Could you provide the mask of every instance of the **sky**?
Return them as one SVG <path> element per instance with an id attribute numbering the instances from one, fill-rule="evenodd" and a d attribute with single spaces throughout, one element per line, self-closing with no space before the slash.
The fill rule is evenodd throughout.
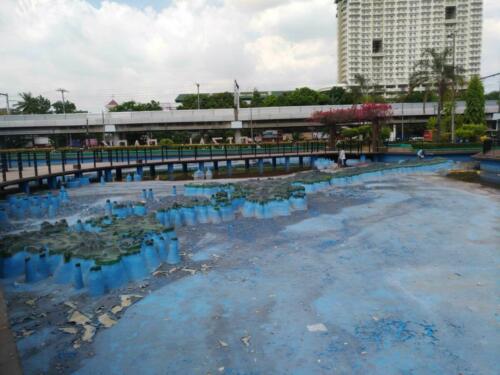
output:
<path id="1" fill-rule="evenodd" d="M 196 82 L 200 83 L 201 92 L 232 91 L 232 81 L 237 78 L 242 90 L 283 90 L 306 86 L 317 89 L 329 86 L 337 82 L 336 10 L 333 0 L 45 0 L 0 0 L 0 92 L 7 92 L 14 101 L 22 91 L 48 97 L 52 101 L 60 100 L 59 87 L 68 90 L 67 99 L 76 103 L 78 108 L 94 112 L 101 111 L 104 105 L 113 98 L 120 102 L 126 100 L 172 102 L 179 93 L 196 93 Z M 482 75 L 500 72 L 500 0 L 484 0 Z M 495 79 L 486 81 L 487 92 L 498 88 L 499 81 Z M 0 96 L 0 108 L 4 105 Z"/>

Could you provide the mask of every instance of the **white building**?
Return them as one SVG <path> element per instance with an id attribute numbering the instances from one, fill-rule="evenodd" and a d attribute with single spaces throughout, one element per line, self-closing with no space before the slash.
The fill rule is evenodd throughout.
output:
<path id="1" fill-rule="evenodd" d="M 447 46 L 452 47 L 455 38 L 455 53 L 456 65 L 462 67 L 467 78 L 480 73 L 482 21 L 482 0 L 335 0 L 337 5 L 338 33 L 338 81 L 349 86 L 355 85 L 355 75 L 359 74 L 368 79 L 368 83 L 381 91 L 390 92 L 405 90 L 415 63 L 420 60 L 426 48 L 435 48 L 442 51 Z"/>

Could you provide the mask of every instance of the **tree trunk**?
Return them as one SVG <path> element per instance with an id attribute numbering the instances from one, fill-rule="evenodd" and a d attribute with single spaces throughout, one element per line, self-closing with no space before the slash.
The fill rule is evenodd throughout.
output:
<path id="1" fill-rule="evenodd" d="M 439 94 L 438 102 L 438 112 L 436 124 L 436 141 L 438 144 L 441 140 L 441 114 L 443 106 L 444 97 L 445 91 L 444 83 L 440 82 L 438 89 L 438 96 Z"/>
<path id="2" fill-rule="evenodd" d="M 373 121 L 372 124 L 372 152 L 377 152 L 378 150 L 380 134 L 380 125 L 378 121 Z"/>
<path id="3" fill-rule="evenodd" d="M 438 101 L 438 111 L 436 125 L 436 138 L 435 142 L 438 143 L 440 142 L 441 130 L 441 120 L 442 104 L 441 95 Z"/>
<path id="4" fill-rule="evenodd" d="M 329 145 L 330 149 L 334 150 L 336 143 L 336 125 L 331 125 L 329 128 Z"/>

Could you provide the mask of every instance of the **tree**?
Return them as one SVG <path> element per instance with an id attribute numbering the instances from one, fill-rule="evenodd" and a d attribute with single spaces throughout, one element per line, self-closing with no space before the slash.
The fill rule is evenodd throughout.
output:
<path id="1" fill-rule="evenodd" d="M 341 133 L 342 137 L 343 137 L 351 139 L 358 136 L 359 135 L 358 128 L 350 128 L 346 127 L 341 130 Z"/>
<path id="2" fill-rule="evenodd" d="M 359 122 L 370 122 L 372 125 L 372 130 L 371 134 L 372 142 L 372 149 L 375 153 L 377 150 L 379 145 L 380 135 L 380 129 L 381 123 L 391 116 L 392 116 L 392 109 L 389 104 L 377 103 L 364 103 L 357 111 L 357 117 Z"/>
<path id="3" fill-rule="evenodd" d="M 65 101 L 64 106 L 62 101 L 57 101 L 53 103 L 52 102 L 52 106 L 55 112 L 55 113 L 59 114 L 66 113 L 75 113 L 76 111 L 76 106 L 73 102 Z"/>
<path id="4" fill-rule="evenodd" d="M 162 108 L 159 102 L 152 100 L 148 103 L 137 103 L 134 101 L 128 101 L 118 105 L 110 110 L 112 112 L 119 112 L 142 111 L 161 111 Z"/>
<path id="5" fill-rule="evenodd" d="M 418 62 L 415 67 L 415 71 L 410 80 L 414 86 L 435 87 L 437 91 L 438 99 L 438 109 L 436 129 L 437 131 L 437 139 L 440 139 L 441 114 L 446 93 L 453 84 L 459 81 L 459 71 L 462 69 L 455 68 L 447 63 L 452 51 L 449 47 L 441 51 L 432 48 L 430 49 L 426 49 L 423 55 L 423 59 Z"/>
<path id="6" fill-rule="evenodd" d="M 252 96 L 251 102 L 251 106 L 254 107 L 261 107 L 263 103 L 263 99 L 261 93 L 256 89 L 254 89 Z"/>
<path id="7" fill-rule="evenodd" d="M 472 124 L 483 124 L 485 119 L 485 105 L 484 88 L 482 82 L 478 76 L 473 76 L 470 81 L 467 89 L 465 101 L 466 101 L 466 106 L 464 116 L 465 123 Z"/>
<path id="8" fill-rule="evenodd" d="M 374 152 L 377 149 L 380 136 L 380 124 L 392 114 L 391 105 L 378 103 L 366 103 L 359 107 L 353 106 L 347 109 L 334 109 L 327 111 L 314 112 L 309 121 L 321 123 L 329 128 L 330 132 L 330 147 L 334 147 L 338 125 L 343 124 L 370 122 L 372 126 L 365 127 L 362 131 L 368 133 L 370 130 L 372 137 L 372 143 Z M 361 130 L 358 130 L 359 134 L 363 134 Z"/>
<path id="9" fill-rule="evenodd" d="M 392 132 L 391 128 L 386 126 L 383 126 L 380 132 L 380 137 L 382 141 L 386 141 L 384 140 L 389 139 Z"/>
<path id="10" fill-rule="evenodd" d="M 485 100 L 499 100 L 500 96 L 500 91 L 493 91 L 486 94 L 485 95 Z"/>
<path id="11" fill-rule="evenodd" d="M 45 114 L 50 112 L 51 104 L 49 100 L 40 95 L 37 97 L 33 97 L 29 91 L 28 93 L 21 93 L 19 94 L 22 100 L 18 102 L 16 106 L 16 110 L 17 110 L 23 114 Z"/>
<path id="12" fill-rule="evenodd" d="M 333 148 L 335 144 L 337 132 L 337 126 L 340 124 L 346 124 L 351 123 L 356 121 L 357 115 L 357 110 L 355 106 L 347 109 L 332 109 L 328 111 L 318 111 L 312 114 L 310 121 L 314 122 L 318 122 L 328 127 L 330 135 L 330 147 Z"/>

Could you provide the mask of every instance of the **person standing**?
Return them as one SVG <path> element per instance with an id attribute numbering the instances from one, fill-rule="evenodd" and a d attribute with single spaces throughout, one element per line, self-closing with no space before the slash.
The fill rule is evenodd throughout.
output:
<path id="1" fill-rule="evenodd" d="M 338 162 L 340 167 L 345 167 L 346 165 L 346 154 L 344 149 L 341 149 L 339 153 L 339 162 Z"/>

